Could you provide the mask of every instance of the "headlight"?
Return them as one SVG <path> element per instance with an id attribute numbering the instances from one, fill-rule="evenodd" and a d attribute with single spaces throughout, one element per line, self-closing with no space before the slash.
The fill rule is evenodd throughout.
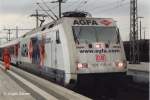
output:
<path id="1" fill-rule="evenodd" d="M 95 46 L 96 48 L 100 48 L 101 47 L 100 44 L 96 44 Z"/>
<path id="2" fill-rule="evenodd" d="M 77 69 L 88 68 L 88 64 L 86 63 L 78 63 L 77 65 Z"/>
<path id="3" fill-rule="evenodd" d="M 100 48 L 105 48 L 105 43 L 96 43 L 95 46 L 95 48 L 99 49 Z"/>
<path id="4" fill-rule="evenodd" d="M 126 61 L 119 61 L 117 62 L 116 63 L 116 67 L 117 67 L 121 69 L 122 68 L 126 68 L 126 64 L 127 66 Z"/>
<path id="5" fill-rule="evenodd" d="M 119 62 L 117 66 L 120 68 L 121 68 L 125 65 L 124 64 L 123 62 Z"/>
<path id="6" fill-rule="evenodd" d="M 79 70 L 81 67 L 82 69 L 82 64 L 80 63 L 79 62 L 77 66 Z"/>

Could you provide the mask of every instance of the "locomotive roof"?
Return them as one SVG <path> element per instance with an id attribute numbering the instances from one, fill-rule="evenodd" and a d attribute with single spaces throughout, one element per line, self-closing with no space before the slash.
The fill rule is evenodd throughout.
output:
<path id="1" fill-rule="evenodd" d="M 31 31 L 27 32 L 26 34 L 21 37 L 21 38 L 27 36 L 27 35 L 31 35 L 32 34 L 40 31 L 44 31 L 45 29 L 49 28 L 49 29 L 55 26 L 56 25 L 57 25 L 61 23 L 65 20 L 70 19 L 75 20 L 76 19 L 80 19 L 85 20 L 83 19 L 87 20 L 96 19 L 94 20 L 103 19 L 108 19 L 112 21 L 112 23 L 116 22 L 111 18 L 95 18 L 91 17 L 93 18 L 89 17 L 91 18 L 85 17 L 63 17 L 59 19 L 60 20 L 54 21 L 44 25 L 41 27 L 36 28 Z M 0 48 L 8 46 L 14 45 L 18 43 L 19 43 L 19 39 L 15 39 L 17 40 L 10 41 L 2 45 L 0 45 Z"/>
<path id="2" fill-rule="evenodd" d="M 96 19 L 94 20 L 103 19 L 111 20 L 113 24 L 115 21 L 111 18 L 100 18 L 86 17 L 63 17 L 59 19 L 60 20 L 49 22 L 51 23 L 46 24 L 41 27 L 36 28 L 31 31 L 28 32 L 24 35 L 22 36 L 25 37 L 28 35 L 30 35 L 37 32 L 43 31 L 48 28 L 49 29 L 55 26 L 56 25 L 60 24 L 61 23 L 65 20 L 72 19 L 72 20 L 79 19 L 85 20 L 83 19 L 88 20 Z"/>

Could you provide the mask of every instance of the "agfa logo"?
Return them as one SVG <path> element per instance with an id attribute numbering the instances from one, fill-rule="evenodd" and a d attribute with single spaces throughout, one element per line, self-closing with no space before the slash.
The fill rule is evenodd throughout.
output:
<path id="1" fill-rule="evenodd" d="M 83 19 L 79 19 L 81 20 L 74 20 L 74 23 L 72 24 L 77 25 L 98 25 L 98 23 L 94 20 L 89 20 L 85 19 L 87 20 Z"/>
<path id="2" fill-rule="evenodd" d="M 111 24 L 112 22 L 108 20 L 104 19 L 105 20 L 101 20 L 100 23 L 106 25 L 107 26 Z"/>

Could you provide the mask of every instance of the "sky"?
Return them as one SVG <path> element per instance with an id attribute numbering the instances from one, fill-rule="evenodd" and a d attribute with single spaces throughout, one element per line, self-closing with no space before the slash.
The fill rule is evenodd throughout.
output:
<path id="1" fill-rule="evenodd" d="M 129 40 L 130 22 L 129 9 L 130 11 L 130 0 L 63 0 L 66 2 L 62 4 L 62 10 L 63 12 L 73 10 L 87 11 L 91 13 L 93 17 L 105 18 L 112 18 L 117 21 L 117 24 L 120 30 L 121 36 L 121 37 L 125 42 L 125 40 Z M 5 31 L 2 29 L 7 28 L 16 28 L 17 25 L 19 29 L 20 28 L 27 29 L 35 28 L 35 18 L 29 16 L 34 13 L 36 9 L 39 10 L 39 13 L 44 13 L 37 5 L 36 3 L 39 2 L 42 7 L 44 7 L 44 5 L 42 2 L 42 0 L 0 0 L 0 38 L 6 38 L 7 36 L 8 31 Z M 142 38 L 144 37 L 143 33 L 145 28 L 145 35 L 147 39 L 150 39 L 150 0 L 138 0 L 138 16 L 140 16 L 144 17 L 142 20 Z M 51 3 L 51 1 L 56 1 L 54 0 L 44 0 L 49 7 L 50 8 L 58 15 L 58 4 L 56 3 Z M 27 31 L 19 31 L 19 36 L 23 35 Z M 15 31 L 10 31 L 12 32 L 11 36 L 12 38 L 15 37 Z M 50 19 L 46 18 L 48 23 L 49 21 L 50 23 Z"/>

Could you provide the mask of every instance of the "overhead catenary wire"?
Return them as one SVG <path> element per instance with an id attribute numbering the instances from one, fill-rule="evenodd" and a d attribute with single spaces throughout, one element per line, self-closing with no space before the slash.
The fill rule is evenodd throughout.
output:
<path id="1" fill-rule="evenodd" d="M 66 10 L 73 10 L 74 5 L 78 4 L 79 1 L 75 1 L 73 2 L 69 2 L 70 3 L 72 4 L 66 5 L 66 8 L 65 6 Z M 64 6 L 63 5 L 63 7 L 64 7 Z M 68 2 L 67 2 L 67 3 L 68 3 Z"/>
<path id="2" fill-rule="evenodd" d="M 115 1 L 114 3 L 114 1 L 106 4 L 97 6 L 93 8 L 87 10 L 91 10 L 91 11 L 102 8 L 106 8 L 113 5 L 118 3 L 120 0 L 118 1 L 119 0 Z M 124 0 L 123 1 L 121 0 L 123 4 Z"/>
<path id="3" fill-rule="evenodd" d="M 73 5 L 69 5 L 73 8 L 72 6 L 76 7 L 73 9 L 76 9 L 79 5 L 80 7 L 80 5 L 82 2 L 82 0 L 78 0 L 77 2 L 73 3 L 71 4 Z M 74 6 L 75 4 L 76 6 L 77 7 Z"/>
<path id="4" fill-rule="evenodd" d="M 129 2 L 124 2 L 126 3 L 122 3 L 122 4 L 111 7 L 105 9 L 99 10 L 101 9 L 97 9 L 91 10 L 94 12 L 98 10 L 100 11 L 98 12 L 104 12 L 113 10 L 124 6 L 130 4 Z"/>
<path id="5" fill-rule="evenodd" d="M 53 6 L 49 9 L 53 9 L 52 10 L 57 8 L 58 6 L 58 4 L 57 4 L 54 6 L 50 5 Z M 44 11 L 40 9 L 41 10 L 38 9 L 38 11 Z M 38 2 L 40 4 L 44 4 L 39 2 Z M 49 6 L 48 3 L 47 5 Z M 47 9 L 46 11 L 48 11 Z M 45 1 L 45 3 L 46 3 L 46 2 Z"/>
<path id="6" fill-rule="evenodd" d="M 44 1 L 45 0 L 41 0 L 43 3 L 47 8 L 53 15 L 53 17 L 54 15 L 57 20 L 58 18 L 54 12 L 52 11 Z"/>
<path id="7" fill-rule="evenodd" d="M 75 10 L 79 10 L 77 9 L 81 7 L 81 6 L 85 1 L 86 0 L 82 1 L 81 1 L 75 9 Z"/>
<path id="8" fill-rule="evenodd" d="M 78 5 L 80 6 L 75 9 L 76 10 L 81 9 L 82 8 L 86 5 L 88 1 L 86 0 L 85 0 L 81 2 L 83 4 Z"/>
<path id="9" fill-rule="evenodd" d="M 35 3 L 49 16 L 47 17 L 49 17 L 54 21 L 56 21 L 56 19 L 51 16 L 39 3 Z"/>

